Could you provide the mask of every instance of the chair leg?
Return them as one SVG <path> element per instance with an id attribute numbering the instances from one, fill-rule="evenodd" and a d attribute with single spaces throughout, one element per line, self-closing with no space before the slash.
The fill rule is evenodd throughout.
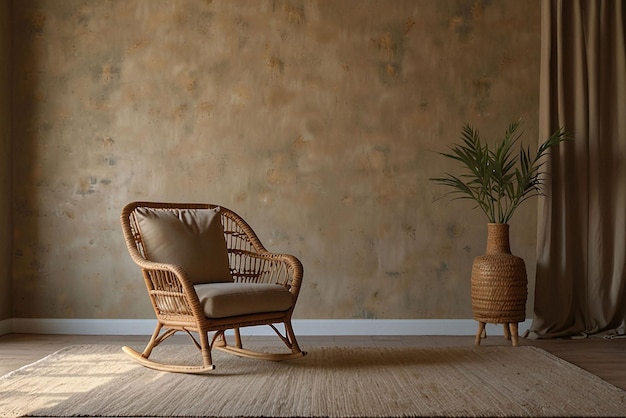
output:
<path id="1" fill-rule="evenodd" d="M 242 348 L 242 345 L 240 333 L 240 329 L 237 327 L 238 328 L 234 328 L 235 343 L 235 347 L 240 348 Z"/>
<path id="2" fill-rule="evenodd" d="M 208 338 L 208 335 L 206 331 L 202 331 L 199 333 L 200 335 L 201 350 L 203 361 L 203 367 L 209 367 L 212 365 L 212 361 L 211 350 L 212 348 Z"/>
<path id="3" fill-rule="evenodd" d="M 298 344 L 291 322 L 291 320 L 288 320 L 284 322 L 285 330 L 290 346 L 292 353 L 299 353 L 302 351 L 301 350 Z"/>
<path id="4" fill-rule="evenodd" d="M 142 353 L 143 357 L 147 358 L 150 356 L 153 349 L 158 343 L 159 339 L 159 335 L 162 329 L 162 325 L 161 323 L 157 323 L 155 330 L 152 335 L 150 340 Z"/>

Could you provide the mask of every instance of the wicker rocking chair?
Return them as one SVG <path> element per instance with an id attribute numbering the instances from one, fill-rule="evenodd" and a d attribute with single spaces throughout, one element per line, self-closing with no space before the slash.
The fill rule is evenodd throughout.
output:
<path id="1" fill-rule="evenodd" d="M 303 267 L 299 260 L 291 255 L 270 253 L 264 247 L 250 226 L 237 214 L 226 208 L 209 204 L 187 204 L 133 202 L 125 206 L 121 215 L 122 230 L 132 259 L 140 267 L 157 320 L 156 329 L 142 354 L 129 347 L 122 347 L 134 360 L 147 367 L 167 372 L 204 373 L 214 369 L 211 353 L 213 348 L 241 356 L 269 360 L 282 360 L 298 358 L 306 354 L 299 347 L 290 321 L 298 296 L 303 276 Z M 161 363 L 150 358 L 153 349 L 178 331 L 187 333 L 201 352 L 203 365 L 193 366 Z M 288 348 L 285 352 L 275 353 L 258 352 L 243 348 L 239 328 L 258 325 L 269 325 Z M 233 344 L 227 343 L 226 330 L 232 330 L 234 340 Z M 283 324 L 284 331 L 279 330 L 276 324 Z M 199 334 L 198 342 L 192 333 Z"/>

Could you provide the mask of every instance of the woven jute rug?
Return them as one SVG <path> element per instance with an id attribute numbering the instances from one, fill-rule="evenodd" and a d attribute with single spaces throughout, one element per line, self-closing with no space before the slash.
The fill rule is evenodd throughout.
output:
<path id="1" fill-rule="evenodd" d="M 136 364 L 116 346 L 100 345 L 83 345 L 69 347 L 0 378 L 0 416 L 53 416 L 248 417 L 325 417 L 508 416 L 531 417 L 554 416 L 626 416 L 626 392 L 575 366 L 537 348 L 500 346 L 433 348 L 356 348 L 352 347 L 310 348 L 308 356 L 287 362 L 271 362 L 234 357 L 218 351 L 214 355 L 215 371 L 205 375 L 184 375 L 154 371 Z M 160 355 L 176 358 L 182 363 L 200 358 L 193 346 L 170 345 L 159 347 Z"/>

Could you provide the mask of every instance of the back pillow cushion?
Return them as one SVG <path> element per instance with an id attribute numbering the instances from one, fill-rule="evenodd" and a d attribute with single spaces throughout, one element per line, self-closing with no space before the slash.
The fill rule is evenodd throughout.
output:
<path id="1" fill-rule="evenodd" d="M 216 282 L 232 282 L 233 278 L 230 273 L 228 256 L 219 209 L 166 209 L 136 208 L 135 213 L 143 241 L 146 258 L 151 261 L 178 265 L 185 271 L 193 284 L 198 284 Z"/>

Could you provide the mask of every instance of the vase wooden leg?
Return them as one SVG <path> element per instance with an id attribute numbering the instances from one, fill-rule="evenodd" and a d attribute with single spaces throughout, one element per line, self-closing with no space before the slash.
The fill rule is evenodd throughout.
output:
<path id="1" fill-rule="evenodd" d="M 509 325 L 511 338 L 513 347 L 514 346 L 518 346 L 519 337 L 518 332 L 518 324 L 516 323 L 510 323 Z"/>
<path id="2" fill-rule="evenodd" d="M 475 345 L 480 345 L 481 341 L 482 338 L 486 338 L 485 322 L 479 322 L 478 330 L 475 339 Z"/>
<path id="3" fill-rule="evenodd" d="M 509 340 L 511 339 L 511 335 L 509 325 L 509 323 L 504 323 L 503 325 L 503 329 L 504 337 L 505 339 Z"/>

